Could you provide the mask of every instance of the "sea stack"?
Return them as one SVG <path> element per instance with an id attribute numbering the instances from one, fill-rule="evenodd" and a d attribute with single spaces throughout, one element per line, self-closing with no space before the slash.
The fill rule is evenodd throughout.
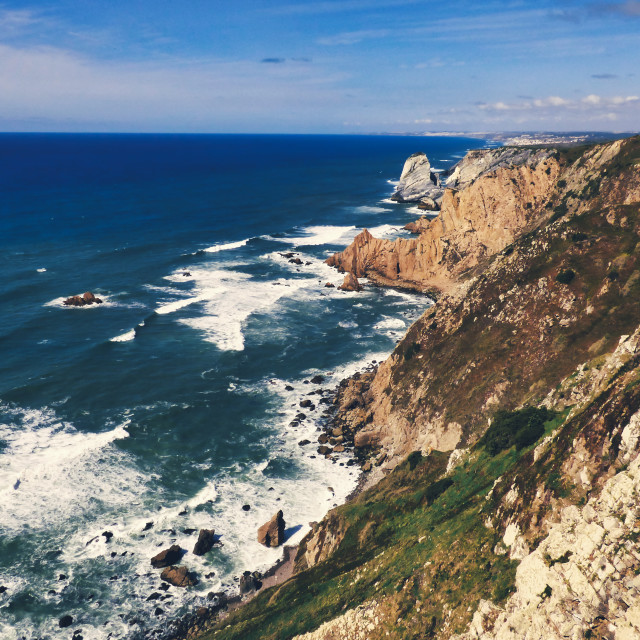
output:
<path id="1" fill-rule="evenodd" d="M 274 515 L 270 521 L 261 526 L 258 530 L 258 542 L 268 547 L 279 547 L 284 541 L 284 537 L 285 523 L 282 510 L 280 510 Z"/>
<path id="2" fill-rule="evenodd" d="M 405 162 L 397 189 L 390 199 L 400 202 L 417 202 L 424 198 L 429 198 L 434 205 L 436 207 L 443 194 L 443 189 L 440 185 L 438 177 L 431 169 L 430 162 L 425 153 L 419 152 L 410 156 Z"/>

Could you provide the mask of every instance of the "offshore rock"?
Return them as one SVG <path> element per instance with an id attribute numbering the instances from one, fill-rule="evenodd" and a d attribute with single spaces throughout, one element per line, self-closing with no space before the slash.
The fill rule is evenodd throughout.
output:
<path id="1" fill-rule="evenodd" d="M 151 565 L 155 568 L 160 568 L 167 567 L 179 561 L 185 551 L 179 545 L 172 545 L 171 547 L 162 551 L 151 559 Z"/>
<path id="2" fill-rule="evenodd" d="M 103 300 L 97 297 L 91 292 L 85 292 L 82 296 L 76 295 L 77 296 L 72 296 L 64 300 L 63 304 L 66 306 L 85 306 L 93 304 L 102 304 Z"/>
<path id="3" fill-rule="evenodd" d="M 193 552 L 196 555 L 203 555 L 212 549 L 215 541 L 215 529 L 201 529 L 199 533 L 198 539 L 194 547 Z"/>
<path id="4" fill-rule="evenodd" d="M 258 530 L 258 542 L 268 547 L 276 547 L 281 545 L 284 541 L 285 522 L 283 518 L 283 513 L 281 509 L 274 515 L 270 521 L 261 526 Z"/>
<path id="5" fill-rule="evenodd" d="M 405 162 L 399 183 L 391 199 L 401 202 L 415 202 L 420 200 L 421 198 L 428 197 L 434 200 L 442 194 L 442 189 L 439 185 L 439 181 L 436 175 L 432 172 L 430 163 L 426 155 L 422 152 L 418 152 L 409 157 Z"/>
<path id="6" fill-rule="evenodd" d="M 359 291 L 363 288 L 360 284 L 357 279 L 352 273 L 348 273 L 345 277 L 343 284 L 338 287 L 339 290 L 348 291 Z"/>
<path id="7" fill-rule="evenodd" d="M 197 584 L 197 579 L 189 571 L 186 566 L 169 566 L 164 569 L 161 574 L 161 579 L 166 582 L 174 586 L 183 587 L 193 586 Z"/>

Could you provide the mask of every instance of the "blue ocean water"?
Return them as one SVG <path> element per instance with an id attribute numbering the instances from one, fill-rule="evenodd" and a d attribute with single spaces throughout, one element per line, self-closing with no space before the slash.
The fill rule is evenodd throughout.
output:
<path id="1" fill-rule="evenodd" d="M 380 136 L 102 135 L 1 134 L 0 139 L 0 319 L 0 587 L 0 638 L 68 638 L 80 628 L 84 639 L 123 638 L 159 624 L 205 600 L 207 592 L 236 588 L 239 573 L 271 565 L 281 553 L 258 545 L 255 530 L 281 508 L 293 543 L 354 488 L 358 476 L 346 455 L 333 462 L 315 454 L 315 445 L 299 446 L 301 439 L 315 440 L 323 406 L 311 411 L 299 426 L 290 426 L 304 395 L 335 387 L 343 377 L 386 355 L 430 301 L 419 295 L 367 287 L 362 293 L 347 293 L 323 286 L 343 279 L 322 260 L 347 245 L 363 226 L 386 238 L 406 235 L 401 226 L 418 215 L 417 208 L 388 201 L 407 155 L 423 149 L 437 168 L 446 169 L 482 140 Z M 195 589 L 160 591 L 163 600 L 146 601 L 160 586 L 159 571 L 151 569 L 149 558 L 174 542 L 190 551 L 183 560 L 201 580 Z M 190 553 L 200 527 L 215 528 L 223 545 L 200 558 Z M 105 300 L 101 306 L 65 308 L 63 298 L 89 290 Z M 58 619 L 67 613 L 75 619 L 70 629 L 59 629 Z M 318 373 L 326 378 L 321 385 L 308 383 Z M 303 264 L 289 262 L 291 251 Z"/>

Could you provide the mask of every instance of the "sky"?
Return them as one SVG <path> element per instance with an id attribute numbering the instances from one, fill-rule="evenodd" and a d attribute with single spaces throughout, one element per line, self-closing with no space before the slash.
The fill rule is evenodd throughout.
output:
<path id="1" fill-rule="evenodd" d="M 29 0 L 0 2 L 0 131 L 270 133 L 342 133 L 452 131 L 640 131 L 640 0 L 485 0 L 436 2 L 431 0 Z"/>

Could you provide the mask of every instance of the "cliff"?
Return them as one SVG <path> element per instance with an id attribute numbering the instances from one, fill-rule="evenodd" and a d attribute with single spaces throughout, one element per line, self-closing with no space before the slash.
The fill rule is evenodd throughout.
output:
<path id="1" fill-rule="evenodd" d="M 549 215 L 547 206 L 555 195 L 561 166 L 553 151 L 522 150 L 515 154 L 509 149 L 484 152 L 491 160 L 479 161 L 456 170 L 449 180 L 454 184 L 460 182 L 464 185 L 460 190 L 449 188 L 443 194 L 440 215 L 430 222 L 425 222 L 426 227 L 417 239 L 378 240 L 365 229 L 347 249 L 330 257 L 326 264 L 378 283 L 425 291 L 436 289 L 447 293 L 460 278 L 472 273 L 491 256 L 512 242 L 516 236 L 527 228 L 538 224 Z"/>
<path id="2" fill-rule="evenodd" d="M 480 194 L 511 194 L 512 214 L 525 222 L 510 227 L 511 241 L 491 244 L 467 270 L 457 270 L 456 263 L 442 260 L 449 291 L 414 324 L 389 358 L 377 370 L 344 383 L 336 400 L 334 424 L 354 433 L 358 454 L 368 471 L 368 488 L 351 502 L 333 510 L 306 536 L 297 553 L 294 576 L 219 622 L 210 638 L 334 640 L 338 638 L 495 640 L 640 637 L 640 511 L 637 498 L 640 485 L 640 137 L 596 147 L 518 154 L 488 173 L 475 162 L 477 176 L 458 191 L 446 192 L 460 218 L 480 226 Z M 474 261 L 464 251 L 478 251 L 462 233 L 448 236 L 464 260 Z M 378 259 L 373 249 L 388 250 L 365 235 L 359 246 Z M 491 210 L 507 217 L 508 207 L 496 198 L 484 226 L 492 225 Z M 351 253 L 357 265 L 363 252 Z M 516 182 L 524 195 L 516 198 Z"/>

